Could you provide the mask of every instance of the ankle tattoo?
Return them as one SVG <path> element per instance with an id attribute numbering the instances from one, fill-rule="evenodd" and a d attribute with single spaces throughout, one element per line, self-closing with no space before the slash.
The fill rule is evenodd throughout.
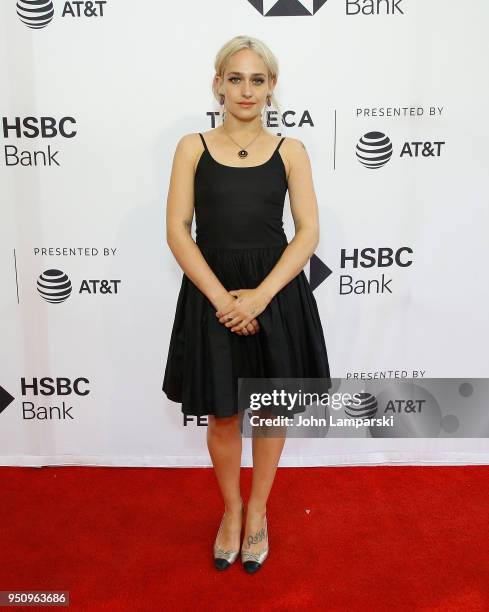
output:
<path id="1" fill-rule="evenodd" d="M 253 535 L 248 536 L 246 542 L 247 546 L 246 547 L 248 548 L 253 544 L 260 542 L 266 538 L 266 532 L 265 527 L 263 527 Z"/>

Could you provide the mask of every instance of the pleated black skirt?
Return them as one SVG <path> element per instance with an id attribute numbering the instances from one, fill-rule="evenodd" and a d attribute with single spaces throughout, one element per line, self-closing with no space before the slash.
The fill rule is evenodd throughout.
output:
<path id="1" fill-rule="evenodd" d="M 305 273 L 302 271 L 275 295 L 264 311 L 257 318 L 261 330 L 254 335 L 240 336 L 232 332 L 217 319 L 213 305 L 185 274 L 182 278 L 171 335 L 162 389 L 170 400 L 180 403 L 183 414 L 198 416 L 209 415 L 228 417 L 238 413 L 238 377 L 269 378 L 330 378 L 330 372 L 324 336 L 317 305 Z M 287 244 L 269 247 L 226 249 L 200 246 L 202 254 L 213 271 L 228 290 L 256 287 L 276 264 Z M 288 413 L 304 412 L 302 407 Z"/>

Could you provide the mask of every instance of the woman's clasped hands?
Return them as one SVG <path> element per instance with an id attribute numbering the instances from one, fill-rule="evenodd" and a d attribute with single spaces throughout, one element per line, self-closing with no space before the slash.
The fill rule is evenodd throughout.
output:
<path id="1" fill-rule="evenodd" d="M 218 309 L 216 315 L 221 323 L 227 327 L 233 332 L 239 335 L 253 335 L 259 331 L 260 327 L 256 317 L 264 311 L 269 302 L 265 295 L 259 289 L 240 289 L 236 290 L 231 290 L 227 293 L 232 296 L 233 300 L 229 300 L 222 306 L 218 305 Z"/>

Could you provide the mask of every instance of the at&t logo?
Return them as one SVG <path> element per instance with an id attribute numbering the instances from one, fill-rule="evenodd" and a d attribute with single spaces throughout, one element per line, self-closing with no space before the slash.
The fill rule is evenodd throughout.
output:
<path id="1" fill-rule="evenodd" d="M 37 284 L 37 288 L 39 293 L 44 300 L 50 303 L 59 303 L 63 302 L 71 295 L 72 289 L 71 281 L 65 273 L 56 269 L 50 269 L 43 272 L 39 277 Z"/>
<path id="2" fill-rule="evenodd" d="M 52 20 L 54 16 L 54 3 L 50 0 L 18 0 L 16 4 L 16 12 L 21 22 L 31 29 L 41 29 L 47 26 Z M 68 0 L 63 3 L 61 17 L 104 17 L 104 7 L 107 3 L 107 0 L 96 0 L 92 1 L 76 0 L 70 1 Z"/>
<path id="3" fill-rule="evenodd" d="M 72 292 L 72 285 L 70 280 L 66 273 L 58 269 L 48 269 L 41 274 L 37 282 L 37 287 L 39 295 L 46 301 L 50 303 L 60 303 L 66 301 Z M 92 295 L 99 294 L 107 295 L 118 294 L 118 288 L 121 280 L 109 279 L 111 280 L 99 279 L 84 279 L 81 282 L 78 292 Z"/>
<path id="4" fill-rule="evenodd" d="M 393 150 L 392 144 L 389 138 L 384 134 L 380 132 L 370 132 L 361 137 L 356 147 L 356 155 L 359 162 L 367 168 L 378 168 L 386 164 L 391 158 Z"/>
<path id="5" fill-rule="evenodd" d="M 393 154 L 393 146 L 389 137 L 382 132 L 373 131 L 367 133 L 362 136 L 356 146 L 356 158 L 363 166 L 369 169 L 378 169 L 386 165 L 390 160 Z M 399 157 L 422 158 L 441 157 L 442 147 L 447 142 L 443 141 L 421 141 L 408 141 L 403 144 Z"/>
<path id="6" fill-rule="evenodd" d="M 33 0 L 19 0 L 16 5 L 17 9 L 17 14 L 22 22 L 30 28 L 33 29 L 39 29 L 43 28 L 50 23 L 54 15 L 53 1 Z"/>

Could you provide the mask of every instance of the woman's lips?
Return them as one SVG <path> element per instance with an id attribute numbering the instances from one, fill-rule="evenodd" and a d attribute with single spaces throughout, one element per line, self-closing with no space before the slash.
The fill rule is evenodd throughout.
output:
<path id="1" fill-rule="evenodd" d="M 254 105 L 254 103 L 239 103 L 240 105 L 245 107 L 249 107 Z"/>

